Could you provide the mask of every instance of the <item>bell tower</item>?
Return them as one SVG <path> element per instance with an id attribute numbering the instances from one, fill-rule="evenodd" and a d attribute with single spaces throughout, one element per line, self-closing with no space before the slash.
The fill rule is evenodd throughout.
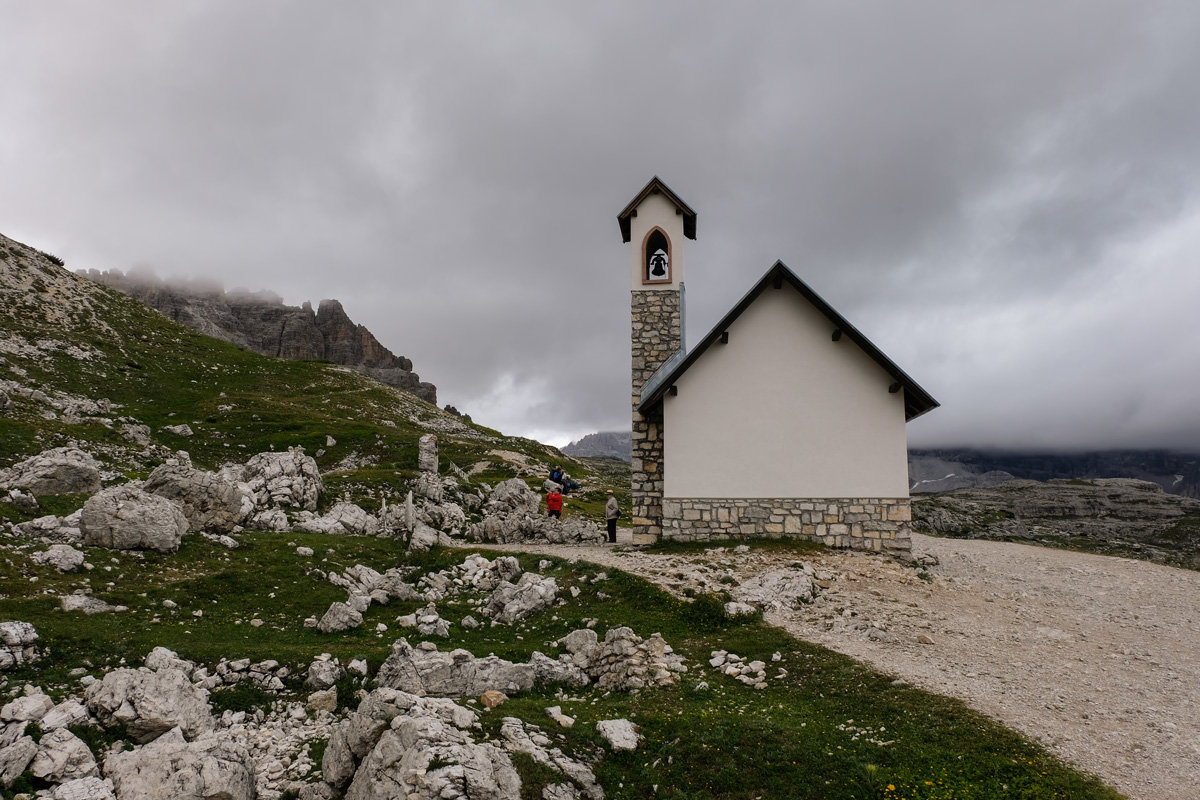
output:
<path id="1" fill-rule="evenodd" d="M 623 241 L 630 244 L 632 391 L 632 519 L 635 544 L 655 542 L 661 533 L 662 503 L 664 483 L 662 413 L 661 407 L 645 416 L 638 411 L 643 389 L 663 364 L 684 350 L 684 239 L 695 239 L 696 213 L 656 176 L 635 197 L 618 216 Z"/>

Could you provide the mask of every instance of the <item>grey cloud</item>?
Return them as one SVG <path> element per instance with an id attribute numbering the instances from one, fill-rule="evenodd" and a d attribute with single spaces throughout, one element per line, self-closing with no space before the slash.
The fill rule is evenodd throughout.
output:
<path id="1" fill-rule="evenodd" d="M 65 257 L 73 267 L 152 267 L 158 274 L 277 292 L 289 303 L 333 297 L 440 389 L 440 397 L 486 423 L 558 438 L 628 425 L 628 285 L 615 213 L 655 173 L 699 210 L 699 240 L 688 243 L 689 331 L 699 337 L 775 259 L 784 260 L 945 404 L 909 429 L 914 443 L 993 445 L 1033 439 L 1064 447 L 1149 443 L 1200 447 L 1200 425 L 1190 410 L 1200 390 L 1188 333 L 1172 316 L 1200 302 L 1186 248 L 1170 258 L 1164 232 L 1187 221 L 1197 205 L 1200 11 L 1185 3 L 1094 2 L 975 4 L 662 3 L 354 4 L 208 2 L 34 5 L 1 1 L 0 48 L 17 68 L 1 73 L 0 229 Z M 1104 286 L 1127 286 L 1132 269 L 1156 275 L 1132 306 L 1114 303 Z"/>

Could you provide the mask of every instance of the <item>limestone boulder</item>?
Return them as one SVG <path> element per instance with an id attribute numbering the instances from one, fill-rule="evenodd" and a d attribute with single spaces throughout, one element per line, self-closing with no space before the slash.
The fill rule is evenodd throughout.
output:
<path id="1" fill-rule="evenodd" d="M 97 777 L 87 777 L 68 781 L 53 788 L 49 796 L 50 800 L 117 800 L 111 781 Z"/>
<path id="2" fill-rule="evenodd" d="M 738 586 L 733 592 L 736 601 L 741 604 L 749 604 L 764 610 L 792 609 L 803 604 L 811 603 L 819 591 L 811 570 L 797 569 L 779 569 L 758 574 Z"/>
<path id="3" fill-rule="evenodd" d="M 423 552 L 435 546 L 451 546 L 455 543 L 445 534 L 421 522 L 416 522 L 407 546 L 408 552 Z"/>
<path id="4" fill-rule="evenodd" d="M 317 626 L 318 630 L 327 633 L 347 630 L 359 627 L 363 621 L 362 613 L 348 603 L 342 602 L 333 602 L 319 621 Z"/>
<path id="5" fill-rule="evenodd" d="M 101 489 L 100 465 L 92 456 L 76 448 L 61 447 L 45 451 L 21 462 L 8 469 L 0 470 L 0 487 L 25 489 L 37 495 L 48 494 L 93 493 Z"/>
<path id="6" fill-rule="evenodd" d="M 377 535 L 380 529 L 380 520 L 355 504 L 348 502 L 339 502 L 324 515 L 311 517 L 302 520 L 295 525 L 296 529 L 310 532 L 330 534 L 368 535 L 372 536 Z"/>
<path id="7" fill-rule="evenodd" d="M 9 787 L 28 767 L 38 753 L 38 746 L 30 736 L 21 736 L 11 743 L 0 748 L 0 786 Z"/>
<path id="8" fill-rule="evenodd" d="M 589 766 L 566 755 L 561 749 L 554 747 L 550 738 L 538 727 L 514 717 L 505 717 L 501 725 L 500 734 L 506 752 L 524 752 L 536 763 L 562 776 L 563 780 L 545 787 L 542 794 L 543 800 L 603 800 L 605 795 L 592 770 Z"/>
<path id="9" fill-rule="evenodd" d="M 555 578 L 544 577 L 535 573 L 527 572 L 522 574 L 515 584 L 507 581 L 500 583 L 493 592 L 484 609 L 485 614 L 498 622 L 509 624 L 525 619 L 551 606 L 557 598 L 558 588 Z"/>
<path id="10" fill-rule="evenodd" d="M 218 474 L 193 468 L 189 463 L 177 460 L 160 465 L 152 472 L 144 486 L 145 491 L 171 500 L 180 507 L 187 521 L 189 530 L 228 533 L 247 521 L 254 511 L 254 500 L 244 488 Z"/>
<path id="11" fill-rule="evenodd" d="M 577 666 L 553 659 L 536 652 L 528 663 L 515 663 L 493 656 L 477 659 L 468 651 L 459 649 L 449 652 L 439 652 L 432 644 L 424 643 L 415 649 L 402 637 L 393 646 L 392 652 L 376 674 L 376 685 L 418 695 L 434 695 L 444 697 L 477 697 L 490 689 L 500 691 L 510 696 L 528 690 L 538 683 L 564 683 L 580 686 L 588 684 L 588 676 Z"/>
<path id="12" fill-rule="evenodd" d="M 57 784 L 86 777 L 98 777 L 99 770 L 94 756 L 86 744 L 65 728 L 59 728 L 44 734 L 38 744 L 38 751 L 31 764 L 31 769 L 35 777 Z"/>
<path id="13" fill-rule="evenodd" d="M 36 722 L 42 719 L 55 705 L 53 701 L 49 696 L 39 690 L 26 695 L 18 697 L 0 707 L 0 721 L 7 722 Z"/>
<path id="14" fill-rule="evenodd" d="M 179 728 L 173 728 L 148 744 L 130 751 L 110 755 L 105 764 L 105 772 L 111 780 L 120 800 L 255 800 L 254 763 L 248 751 L 231 737 L 215 733 L 207 733 L 189 743 Z"/>
<path id="15" fill-rule="evenodd" d="M 89 719 L 89 713 L 86 707 L 76 699 L 69 698 L 56 705 L 39 720 L 40 727 L 46 731 L 87 723 Z"/>
<path id="16" fill-rule="evenodd" d="M 461 534 L 466 526 L 467 520 L 465 512 L 459 504 L 446 502 L 440 504 L 426 503 L 417 514 L 417 519 L 426 525 L 439 531 L 452 536 Z"/>
<path id="17" fill-rule="evenodd" d="M 113 487 L 94 495 L 85 502 L 80 521 L 84 544 L 120 550 L 150 549 L 165 553 L 176 552 L 189 524 L 180 508 L 170 500 L 147 492 L 132 483 Z"/>
<path id="18" fill-rule="evenodd" d="M 438 473 L 438 440 L 436 434 L 430 433 L 420 437 L 418 445 L 418 468 L 421 472 Z"/>
<path id="19" fill-rule="evenodd" d="M 488 497 L 485 507 L 486 512 L 490 514 L 503 514 L 517 512 L 534 514 L 538 512 L 541 499 L 521 478 L 512 478 L 496 485 Z"/>
<path id="20" fill-rule="evenodd" d="M 315 511 L 320 496 L 323 491 L 323 484 L 316 462 L 312 457 L 305 455 L 303 447 L 294 447 L 285 452 L 266 452 L 255 455 L 243 466 L 228 467 L 222 470 L 223 477 L 245 484 L 254 500 L 256 509 L 265 510 L 272 508 L 290 507 Z"/>
<path id="21" fill-rule="evenodd" d="M 460 797 L 476 800 L 507 800 L 520 796 L 521 781 L 512 761 L 502 749 L 490 743 L 475 743 L 466 732 L 454 728 L 435 716 L 400 717 L 384 734 L 360 766 L 345 795 L 345 800 L 390 800 L 399 796 L 413 800 L 437 800 L 441 798 Z"/>
<path id="22" fill-rule="evenodd" d="M 535 513 L 522 512 L 518 513 L 493 513 L 468 528 L 467 538 L 481 542 L 514 543 L 532 541 L 558 544 L 599 543 L 606 539 L 606 531 L 597 523 L 574 517 L 559 519 Z"/>
<path id="23" fill-rule="evenodd" d="M 131 737 L 139 743 L 149 742 L 175 728 L 192 737 L 213 729 L 215 724 L 208 701 L 208 692 L 192 685 L 187 675 L 180 669 L 167 668 L 152 672 L 148 670 L 118 669 L 105 675 L 103 679 L 88 686 L 85 695 L 89 709 L 103 725 L 124 724 Z"/>
<path id="24" fill-rule="evenodd" d="M 84 553 L 66 544 L 51 545 L 46 551 L 34 553 L 30 558 L 36 563 L 53 565 L 59 572 L 71 572 L 81 567 L 86 559 Z"/>
<path id="25" fill-rule="evenodd" d="M 38 637 L 36 630 L 31 623 L 20 621 L 6 621 L 0 623 L 0 670 L 9 669 L 38 660 L 42 655 L 36 644 Z"/>
<path id="26" fill-rule="evenodd" d="M 630 751 L 636 749 L 642 737 L 638 732 L 636 725 L 626 719 L 612 719 L 610 720 L 601 720 L 596 723 L 597 731 L 614 751 Z"/>

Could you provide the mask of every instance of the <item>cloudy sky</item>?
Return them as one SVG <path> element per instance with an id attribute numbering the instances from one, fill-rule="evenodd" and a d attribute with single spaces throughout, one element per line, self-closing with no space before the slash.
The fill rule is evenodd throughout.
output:
<path id="1" fill-rule="evenodd" d="M 1193 2 L 696 2 L 284 2 L 116 0 L 103 3 L 0 0 L 0 233 L 62 256 L 71 268 L 149 269 L 166 279 L 211 278 L 228 288 L 269 289 L 291 304 L 333 298 L 439 389 L 439 397 L 495 428 L 560 444 L 593 430 L 629 428 L 628 255 L 614 217 L 655 173 L 698 211 L 698 239 L 687 243 L 688 330 L 696 341 L 779 258 L 938 398 L 943 407 L 908 426 L 912 446 L 1200 448 L 1200 5 Z"/>

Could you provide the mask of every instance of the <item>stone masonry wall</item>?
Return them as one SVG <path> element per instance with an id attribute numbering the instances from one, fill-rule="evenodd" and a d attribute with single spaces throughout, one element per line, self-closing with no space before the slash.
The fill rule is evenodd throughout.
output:
<path id="1" fill-rule="evenodd" d="M 663 538 L 682 540 L 697 540 L 759 536 L 793 537 L 816 541 L 832 547 L 906 554 L 911 551 L 910 521 L 911 509 L 909 498 L 777 499 L 695 499 L 669 498 L 661 501 Z"/>
<path id="2" fill-rule="evenodd" d="M 673 290 L 636 290 L 631 293 L 632 329 L 631 337 L 632 367 L 632 517 L 634 541 L 640 543 L 655 542 L 661 533 L 662 501 L 664 483 L 663 464 L 662 405 L 645 417 L 637 411 L 642 387 L 662 364 L 681 347 L 680 292 Z"/>

